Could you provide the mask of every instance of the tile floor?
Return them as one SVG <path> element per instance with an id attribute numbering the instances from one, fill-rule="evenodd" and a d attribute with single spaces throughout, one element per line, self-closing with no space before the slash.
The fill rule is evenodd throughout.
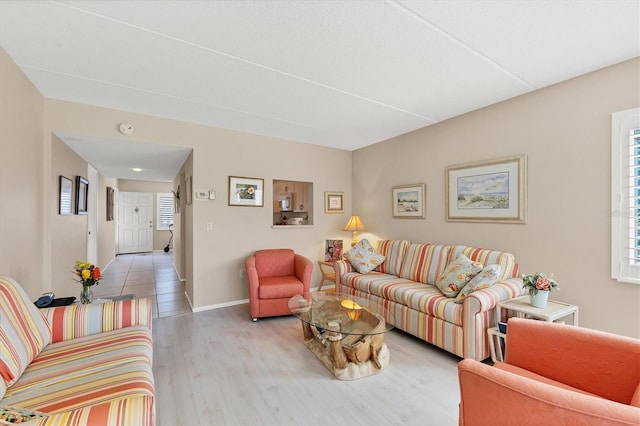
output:
<path id="1" fill-rule="evenodd" d="M 180 281 L 173 266 L 173 257 L 171 252 L 155 251 L 156 252 L 119 255 L 114 259 L 102 273 L 102 278 L 99 285 L 92 288 L 95 298 L 130 294 L 134 294 L 138 297 L 151 297 L 154 302 L 153 318 L 179 315 L 192 313 L 185 294 L 185 283 Z"/>

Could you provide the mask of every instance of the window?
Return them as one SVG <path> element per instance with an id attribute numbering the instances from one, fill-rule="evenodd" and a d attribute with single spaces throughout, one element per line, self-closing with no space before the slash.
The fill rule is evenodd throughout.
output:
<path id="1" fill-rule="evenodd" d="M 157 211 L 156 230 L 169 230 L 169 226 L 173 224 L 174 216 L 174 198 L 173 194 L 169 193 L 157 193 Z"/>
<path id="2" fill-rule="evenodd" d="M 612 233 L 612 278 L 622 282 L 640 284 L 640 107 L 635 109 L 619 112 L 612 114 L 612 207 L 611 211 Z"/>

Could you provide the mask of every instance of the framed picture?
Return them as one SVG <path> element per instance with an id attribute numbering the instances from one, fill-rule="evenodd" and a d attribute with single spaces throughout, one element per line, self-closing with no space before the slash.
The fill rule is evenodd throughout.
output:
<path id="1" fill-rule="evenodd" d="M 76 176 L 76 209 L 75 213 L 79 215 L 87 214 L 87 210 L 88 192 L 89 181 L 81 176 Z"/>
<path id="2" fill-rule="evenodd" d="M 344 192 L 325 192 L 325 213 L 329 214 L 332 213 L 344 213 Z"/>
<path id="3" fill-rule="evenodd" d="M 339 260 L 342 258 L 343 248 L 343 240 L 326 240 L 325 253 L 325 262 L 334 262 Z"/>
<path id="4" fill-rule="evenodd" d="M 392 200 L 393 218 L 425 218 L 426 184 L 412 184 L 410 185 L 394 186 L 392 190 Z"/>
<path id="5" fill-rule="evenodd" d="M 106 190 L 106 221 L 113 221 L 114 219 L 115 192 L 115 189 L 111 187 L 107 187 Z"/>
<path id="6" fill-rule="evenodd" d="M 191 205 L 192 203 L 193 190 L 192 183 L 192 176 L 189 176 L 186 180 L 186 201 L 185 199 L 186 205 Z"/>
<path id="7" fill-rule="evenodd" d="M 60 175 L 59 178 L 59 215 L 72 215 L 72 198 L 73 184 L 72 180 L 64 176 Z"/>
<path id="8" fill-rule="evenodd" d="M 452 166 L 446 168 L 446 221 L 472 222 L 526 223 L 526 154 L 507 158 Z"/>
<path id="9" fill-rule="evenodd" d="M 262 207 L 264 204 L 263 198 L 264 190 L 264 179 L 258 178 L 253 178 L 229 176 L 229 191 L 228 206 L 243 206 Z"/>

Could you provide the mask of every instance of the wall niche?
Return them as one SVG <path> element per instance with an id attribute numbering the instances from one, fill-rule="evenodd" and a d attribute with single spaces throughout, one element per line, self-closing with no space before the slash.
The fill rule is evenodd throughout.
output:
<path id="1" fill-rule="evenodd" d="M 313 183 L 289 180 L 273 179 L 273 226 L 294 226 L 313 225 Z"/>

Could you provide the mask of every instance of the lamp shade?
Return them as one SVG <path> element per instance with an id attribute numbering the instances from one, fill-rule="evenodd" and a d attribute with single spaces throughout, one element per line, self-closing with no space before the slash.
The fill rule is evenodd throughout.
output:
<path id="1" fill-rule="evenodd" d="M 363 223 L 358 215 L 352 215 L 348 222 L 343 229 L 345 231 L 366 231 L 366 229 Z"/>

